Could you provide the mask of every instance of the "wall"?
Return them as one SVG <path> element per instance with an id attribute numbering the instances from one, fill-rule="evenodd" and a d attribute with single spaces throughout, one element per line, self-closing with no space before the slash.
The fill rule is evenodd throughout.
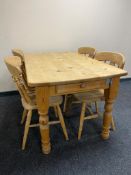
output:
<path id="1" fill-rule="evenodd" d="M 127 0 L 59 0 L 21 0 L 0 0 L 0 91 L 6 91 L 14 89 L 14 85 L 7 70 L 3 61 L 4 57 L 11 54 L 11 48 L 22 48 L 25 52 L 52 51 L 56 51 L 75 50 L 81 46 L 93 46 L 100 50 L 105 50 L 116 51 L 124 53 L 126 57 L 126 68 L 129 73 L 130 78 L 131 76 L 131 70 L 130 68 L 131 62 L 130 58 L 131 54 L 130 44 L 131 40 L 131 22 L 130 18 L 131 14 L 131 1 Z"/>

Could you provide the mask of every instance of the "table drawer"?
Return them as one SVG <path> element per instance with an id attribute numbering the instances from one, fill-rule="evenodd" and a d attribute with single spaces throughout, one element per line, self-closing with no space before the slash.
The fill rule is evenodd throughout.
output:
<path id="1" fill-rule="evenodd" d="M 96 89 L 103 89 L 107 88 L 106 80 L 101 80 L 97 81 L 93 81 L 78 83 L 71 84 L 59 85 L 56 86 L 56 93 L 59 94 L 64 94 L 73 93 L 85 91 L 88 91 Z"/>

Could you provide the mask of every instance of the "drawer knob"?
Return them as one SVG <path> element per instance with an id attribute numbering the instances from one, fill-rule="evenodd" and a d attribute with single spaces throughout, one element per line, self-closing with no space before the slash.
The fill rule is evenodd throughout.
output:
<path id="1" fill-rule="evenodd" d="M 85 88 L 86 86 L 86 84 L 85 83 L 81 83 L 80 86 L 80 88 Z"/>

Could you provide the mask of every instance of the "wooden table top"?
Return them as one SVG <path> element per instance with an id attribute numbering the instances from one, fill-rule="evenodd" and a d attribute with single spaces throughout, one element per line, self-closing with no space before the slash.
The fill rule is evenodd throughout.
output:
<path id="1" fill-rule="evenodd" d="M 26 69 L 27 79 L 29 86 L 53 85 L 58 84 L 70 83 L 71 82 L 73 83 L 78 82 L 98 79 L 110 78 L 116 76 L 122 76 L 127 75 L 127 71 L 123 70 L 107 64 L 101 62 L 83 55 L 77 54 L 79 53 L 68 52 L 62 53 L 55 53 L 35 54 L 25 54 L 25 65 Z"/>

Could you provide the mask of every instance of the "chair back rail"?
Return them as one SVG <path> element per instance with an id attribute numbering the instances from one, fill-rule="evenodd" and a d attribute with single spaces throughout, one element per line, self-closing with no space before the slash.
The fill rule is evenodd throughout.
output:
<path id="1" fill-rule="evenodd" d="M 22 63 L 23 62 L 24 64 L 24 54 L 22 50 L 18 49 L 12 49 L 12 53 L 15 57 L 16 56 L 20 57 Z"/>
<path id="2" fill-rule="evenodd" d="M 25 67 L 24 58 L 24 54 L 22 50 L 18 49 L 12 49 L 12 53 L 14 56 L 18 56 L 20 58 L 21 62 L 21 67 L 24 79 L 25 79 L 25 84 L 26 82 L 26 78 L 27 80 L 26 75 Z"/>
<path id="3" fill-rule="evenodd" d="M 78 48 L 78 53 L 80 54 L 89 55 L 89 57 L 94 58 L 96 51 L 96 49 L 92 47 L 82 47 Z"/>
<path id="4" fill-rule="evenodd" d="M 124 56 L 120 53 L 106 52 L 98 52 L 97 54 L 96 52 L 95 59 L 99 61 L 104 61 L 104 62 L 117 67 L 123 69 L 125 64 L 125 60 Z"/>

